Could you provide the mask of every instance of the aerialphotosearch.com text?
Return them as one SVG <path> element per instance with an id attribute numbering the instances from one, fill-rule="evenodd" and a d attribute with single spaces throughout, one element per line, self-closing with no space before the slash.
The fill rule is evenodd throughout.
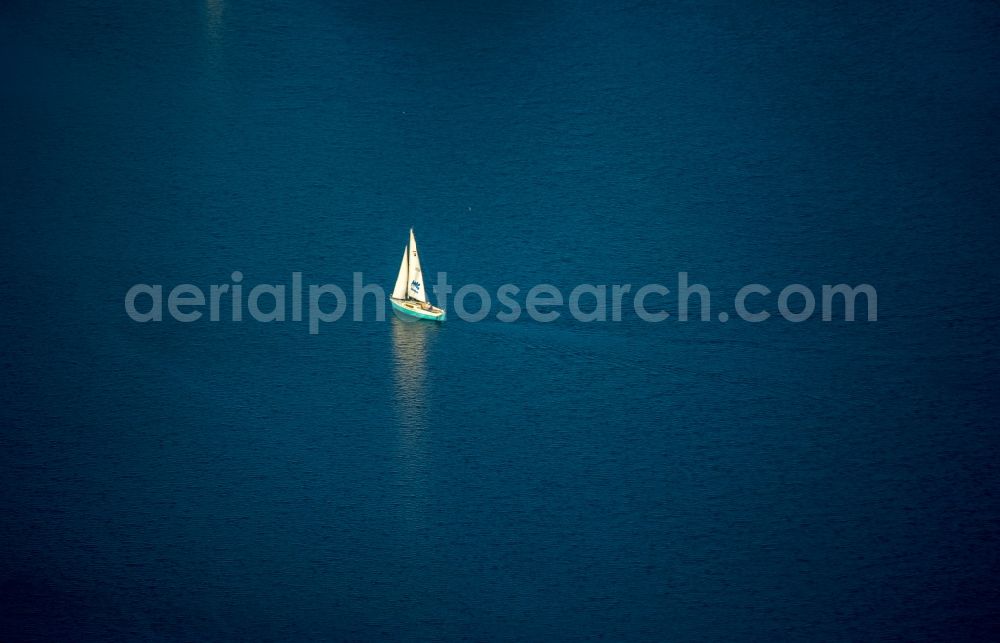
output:
<path id="1" fill-rule="evenodd" d="M 207 290 L 190 283 L 175 285 L 167 293 L 162 285 L 141 283 L 130 287 L 123 300 L 127 315 L 136 322 L 158 322 L 164 319 L 164 307 L 171 318 L 179 322 L 193 322 L 206 318 L 212 322 L 226 321 L 239 322 L 247 318 L 260 322 L 307 321 L 309 334 L 319 334 L 322 325 L 343 319 L 350 303 L 353 321 L 364 321 L 367 302 L 373 303 L 375 321 L 385 321 L 387 292 L 377 283 L 364 283 L 363 273 L 354 272 L 350 297 L 337 283 L 303 284 L 301 272 L 292 272 L 290 284 L 258 284 L 248 288 L 241 271 L 234 271 L 227 283 L 208 285 Z M 655 323 L 671 319 L 728 322 L 732 316 L 726 309 L 712 314 L 711 291 L 704 284 L 690 282 L 687 271 L 677 273 L 674 298 L 668 301 L 671 289 L 661 284 L 580 284 L 566 295 L 552 284 L 539 284 L 526 289 L 507 283 L 492 293 L 478 284 L 466 284 L 456 289 L 447 281 L 447 273 L 439 272 L 433 288 L 437 304 L 466 322 L 479 322 L 494 313 L 497 320 L 510 323 L 525 316 L 537 322 L 551 322 L 566 314 L 580 322 L 622 321 L 624 311 L 631 309 L 638 320 Z M 877 321 L 877 292 L 869 283 L 853 286 L 846 284 L 822 285 L 817 293 L 803 284 L 789 284 L 775 294 L 765 285 L 754 283 L 743 286 L 734 296 L 731 307 L 737 319 L 755 324 L 771 318 L 773 310 L 786 322 L 799 323 L 819 315 L 823 321 L 854 321 L 857 307 L 864 306 L 864 319 Z"/>

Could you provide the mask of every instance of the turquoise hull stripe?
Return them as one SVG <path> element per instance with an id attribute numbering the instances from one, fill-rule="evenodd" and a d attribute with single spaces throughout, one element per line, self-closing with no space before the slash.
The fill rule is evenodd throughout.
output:
<path id="1" fill-rule="evenodd" d="M 399 311 L 400 313 L 420 319 L 424 319 L 434 321 L 445 321 L 446 315 L 444 312 L 440 316 L 427 313 L 423 311 L 415 310 L 406 307 L 393 300 L 389 300 L 395 310 Z"/>

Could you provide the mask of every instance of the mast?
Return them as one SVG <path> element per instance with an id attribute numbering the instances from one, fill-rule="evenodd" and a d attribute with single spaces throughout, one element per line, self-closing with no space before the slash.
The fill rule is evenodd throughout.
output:
<path id="1" fill-rule="evenodd" d="M 421 302 L 427 302 L 418 252 L 416 243 L 412 228 L 410 230 L 408 265 L 408 274 L 407 293 L 410 298 L 415 299 Z"/>

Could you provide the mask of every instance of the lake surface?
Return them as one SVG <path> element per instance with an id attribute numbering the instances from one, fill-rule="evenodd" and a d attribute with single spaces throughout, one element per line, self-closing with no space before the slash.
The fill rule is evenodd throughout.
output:
<path id="1" fill-rule="evenodd" d="M 1000 11 L 989 3 L 849 3 L 836 6 L 636 3 L 623 10 L 600 3 L 302 3 L 294 8 L 216 0 L 203 3 L 6 3 L 0 14 L 2 60 L 0 338 L 0 637 L 4 640 L 763 640 L 969 640 L 997 633 L 1000 524 L 998 406 L 1000 66 L 996 37 Z M 311 336 L 306 322 L 207 321 L 134 323 L 124 311 L 124 295 L 133 284 L 224 284 L 242 270 L 245 284 L 336 283 L 349 290 L 353 271 L 390 290 L 409 227 L 415 227 L 426 272 L 484 286 L 553 284 L 567 294 L 576 284 L 665 284 L 672 292 L 649 303 L 675 313 L 677 272 L 712 288 L 712 321 L 644 323 L 628 306 L 619 322 L 517 320 L 420 324 L 345 317 Z M 776 293 L 788 284 L 872 284 L 878 291 L 878 320 L 787 322 L 776 313 Z M 741 286 L 757 281 L 773 291 L 753 304 L 773 313 L 765 323 L 717 322 Z"/>

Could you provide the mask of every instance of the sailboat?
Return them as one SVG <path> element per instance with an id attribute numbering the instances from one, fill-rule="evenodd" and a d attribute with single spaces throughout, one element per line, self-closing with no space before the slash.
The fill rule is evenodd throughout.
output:
<path id="1" fill-rule="evenodd" d="M 420 264 L 420 260 L 413 231 L 411 227 L 408 244 L 405 248 L 393 291 L 390 300 L 393 309 L 402 315 L 434 321 L 444 321 L 446 317 L 445 311 L 432 305 L 428 302 Z"/>

